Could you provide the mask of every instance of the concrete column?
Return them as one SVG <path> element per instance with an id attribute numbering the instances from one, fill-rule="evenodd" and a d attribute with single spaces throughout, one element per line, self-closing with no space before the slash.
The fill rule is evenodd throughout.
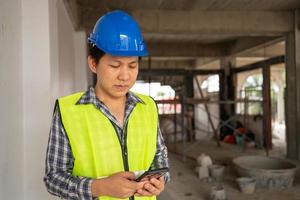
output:
<path id="1" fill-rule="evenodd" d="M 234 81 L 233 76 L 231 72 L 231 68 L 235 65 L 235 61 L 236 60 L 231 57 L 222 57 L 221 60 L 220 65 L 221 63 L 221 69 L 223 69 L 225 73 L 221 75 L 220 80 L 220 100 L 234 100 L 235 98 L 235 94 Z M 228 115 L 229 116 L 234 115 L 235 108 L 234 104 L 221 104 L 220 107 L 220 116 L 222 120 L 227 120 Z"/>
<path id="2" fill-rule="evenodd" d="M 299 11 L 295 11 L 294 31 L 288 34 L 286 38 L 286 80 L 287 84 L 285 100 L 286 107 L 285 111 L 286 115 L 286 119 L 287 147 L 287 157 L 300 160 L 300 147 L 299 143 L 300 137 L 300 33 L 299 26 L 300 20 Z"/>
<path id="3" fill-rule="evenodd" d="M 59 28 L 58 23 L 63 18 L 58 19 L 58 10 L 62 15 L 65 11 L 57 8 L 62 5 L 62 1 L 58 0 L 16 0 L 14 1 L 0 1 L 0 89 L 3 97 L 0 106 L 1 110 L 0 119 L 1 123 L 0 138 L 0 200 L 9 199 L 32 200 L 42 199 L 45 200 L 55 198 L 47 193 L 43 181 L 45 165 L 45 156 L 54 101 L 59 95 L 60 89 L 60 83 L 67 81 L 71 82 L 74 78 L 86 80 L 86 76 L 79 77 L 80 71 L 72 65 L 72 70 L 65 70 L 66 74 L 65 78 L 60 72 L 60 68 L 66 67 L 63 61 L 60 67 L 60 59 L 66 59 L 64 52 L 78 55 L 81 51 L 85 51 L 83 41 L 87 41 L 82 34 L 75 35 L 71 25 L 68 26 L 71 34 L 65 32 L 66 23 L 63 22 Z M 70 37 L 68 48 L 63 49 L 58 45 L 67 46 L 62 39 L 59 43 L 60 34 L 65 34 Z M 74 62 L 79 66 L 85 56 L 81 55 L 80 59 Z M 85 87 L 82 81 L 77 87 Z M 75 60 L 73 56 L 69 56 L 68 60 Z M 75 47 L 80 48 L 75 50 L 73 48 L 73 42 Z M 85 69 L 84 65 L 79 69 Z M 73 39 L 75 36 L 76 42 Z"/>
<path id="4" fill-rule="evenodd" d="M 52 110 L 50 107 L 50 101 L 51 97 L 50 90 L 50 57 L 49 2 L 48 0 L 22 0 L 22 28 L 22 32 L 23 68 L 23 101 L 24 123 L 23 129 L 24 133 L 24 151 L 18 153 L 24 156 L 24 195 L 22 199 L 30 200 L 43 199 L 52 199 L 47 193 L 42 179 L 44 175 L 46 150 L 49 132 Z"/>

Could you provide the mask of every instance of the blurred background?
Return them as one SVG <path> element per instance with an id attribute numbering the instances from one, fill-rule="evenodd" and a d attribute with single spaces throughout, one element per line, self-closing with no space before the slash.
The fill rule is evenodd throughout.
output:
<path id="1" fill-rule="evenodd" d="M 43 184 L 44 166 L 50 124 L 55 101 L 58 97 L 85 90 L 95 84 L 95 78 L 87 68 L 87 38 L 98 18 L 108 11 L 120 9 L 130 13 L 137 21 L 141 28 L 150 53 L 149 57 L 141 58 L 138 81 L 131 90 L 152 96 L 157 102 L 160 115 L 160 123 L 169 152 L 173 180 L 159 199 L 207 199 L 210 191 L 211 183 L 199 183 L 198 173 L 194 172 L 198 157 L 203 153 L 209 154 L 214 163 L 230 166 L 232 158 L 242 155 L 273 155 L 299 162 L 300 154 L 300 0 L 294 0 L 56 0 L 0 0 L 0 76 L 1 106 L 0 123 L 0 199 L 22 199 L 26 200 L 53 199 L 47 192 Z M 300 199 L 298 190 L 294 188 L 281 196 L 277 193 L 260 192 L 256 198 L 268 198 L 272 195 L 279 199 L 289 195 L 290 199 Z M 240 194 L 236 186 L 230 182 L 236 175 L 231 171 L 226 171 L 229 182 L 225 184 L 232 199 L 239 199 Z"/>

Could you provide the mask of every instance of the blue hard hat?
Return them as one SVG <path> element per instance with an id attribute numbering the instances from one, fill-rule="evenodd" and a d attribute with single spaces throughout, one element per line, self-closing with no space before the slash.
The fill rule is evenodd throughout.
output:
<path id="1" fill-rule="evenodd" d="M 106 53 L 117 56 L 147 56 L 148 54 L 140 29 L 137 23 L 131 16 L 124 12 L 119 10 L 109 12 L 100 18 L 96 23 L 93 30 L 88 39 L 91 44 L 96 45 L 100 49 Z"/>

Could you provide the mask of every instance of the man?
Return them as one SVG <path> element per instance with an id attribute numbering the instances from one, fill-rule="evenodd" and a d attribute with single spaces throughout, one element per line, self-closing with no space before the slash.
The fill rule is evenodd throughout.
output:
<path id="1" fill-rule="evenodd" d="M 169 174 L 163 177 L 147 179 L 136 183 L 134 172 L 163 167 L 168 167 L 167 152 L 158 124 L 158 115 L 155 103 L 150 97 L 129 92 L 136 80 L 138 72 L 138 61 L 140 56 L 148 55 L 139 27 L 132 17 L 121 11 L 114 11 L 106 14 L 98 20 L 89 38 L 91 45 L 88 58 L 88 64 L 91 71 L 97 75 L 97 81 L 95 86 L 84 93 L 77 93 L 58 99 L 56 105 L 51 128 L 46 159 L 46 173 L 44 179 L 48 191 L 53 194 L 65 199 L 91 199 L 95 198 L 104 199 L 154 199 L 163 191 L 165 182 L 169 180 Z"/>

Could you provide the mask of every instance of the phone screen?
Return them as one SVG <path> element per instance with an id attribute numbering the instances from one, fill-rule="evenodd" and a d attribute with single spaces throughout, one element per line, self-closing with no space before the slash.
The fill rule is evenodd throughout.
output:
<path id="1" fill-rule="evenodd" d="M 167 168 L 161 168 L 157 169 L 149 170 L 145 172 L 135 180 L 138 182 L 140 181 L 145 178 L 151 179 L 149 178 L 159 178 L 169 171 L 169 168 L 165 167 Z"/>

